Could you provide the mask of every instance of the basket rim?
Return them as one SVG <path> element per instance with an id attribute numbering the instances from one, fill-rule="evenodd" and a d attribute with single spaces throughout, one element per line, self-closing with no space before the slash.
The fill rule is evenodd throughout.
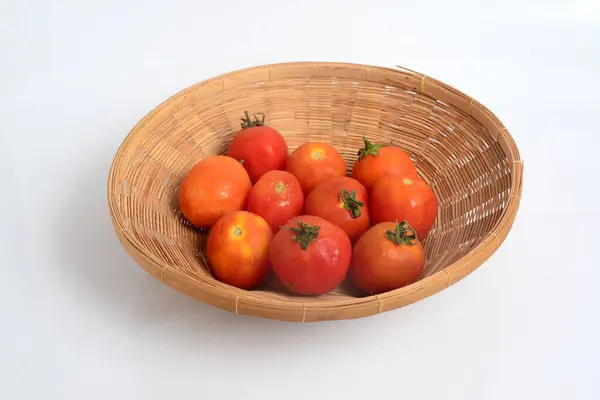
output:
<path id="1" fill-rule="evenodd" d="M 376 306 L 377 312 L 372 312 L 367 315 L 378 314 L 389 309 L 382 310 L 385 301 L 418 293 L 416 298 L 405 303 L 409 304 L 434 294 L 448 287 L 476 269 L 495 253 L 504 241 L 508 233 L 500 234 L 500 228 L 511 227 L 519 207 L 522 191 L 524 165 L 517 146 L 510 132 L 487 107 L 470 96 L 451 86 L 419 72 L 398 65 L 394 68 L 356 63 L 316 61 L 297 61 L 257 65 L 231 71 L 200 81 L 177 92 L 158 104 L 135 124 L 120 144 L 112 161 L 108 176 L 107 189 L 107 197 L 109 209 L 115 232 L 122 244 L 134 259 L 145 269 L 162 282 L 172 287 L 175 281 L 184 279 L 183 275 L 169 268 L 170 264 L 159 259 L 152 254 L 137 248 L 131 232 L 120 225 L 118 218 L 120 211 L 116 199 L 113 183 L 120 167 L 118 159 L 125 156 L 130 141 L 144 125 L 174 100 L 207 84 L 220 81 L 222 86 L 225 78 L 259 69 L 270 69 L 276 67 L 313 66 L 313 70 L 318 66 L 364 68 L 368 82 L 370 72 L 381 71 L 402 77 L 420 94 L 439 101 L 428 89 L 434 84 L 444 90 L 468 101 L 468 111 L 450 101 L 445 101 L 450 105 L 466 112 L 477 121 L 482 122 L 473 114 L 476 110 L 481 114 L 495 119 L 496 125 L 500 126 L 494 137 L 505 145 L 511 151 L 501 148 L 511 164 L 510 181 L 510 195 L 498 220 L 485 239 L 463 256 L 446 267 L 418 281 L 404 287 L 376 295 L 320 303 L 316 301 L 306 302 L 292 302 L 274 298 L 258 297 L 251 292 L 217 282 L 185 279 L 185 284 L 194 286 L 198 290 L 230 300 L 231 304 L 227 307 L 220 307 L 236 313 L 263 316 L 252 313 L 240 312 L 239 307 L 241 303 L 258 307 L 272 307 L 303 312 L 301 322 L 305 322 L 306 310 L 315 310 L 354 307 L 371 303 Z M 475 267 L 457 279 L 452 278 L 468 260 L 473 260 L 483 253 L 486 254 L 481 261 L 476 261 Z M 419 295 L 431 283 L 438 280 L 442 282 L 433 292 Z M 146 263 L 152 264 L 161 270 L 158 275 Z M 390 80 L 391 85 L 401 82 Z M 137 257 L 144 258 L 142 263 Z"/>

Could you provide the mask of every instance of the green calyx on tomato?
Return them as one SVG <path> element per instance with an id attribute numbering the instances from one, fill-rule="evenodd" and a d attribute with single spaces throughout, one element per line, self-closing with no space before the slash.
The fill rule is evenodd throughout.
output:
<path id="1" fill-rule="evenodd" d="M 377 156 L 379 155 L 379 150 L 386 145 L 382 144 L 374 144 L 370 142 L 367 138 L 368 137 L 363 137 L 364 147 L 359 150 L 357 154 L 359 162 L 362 162 L 364 158 L 370 155 Z"/>
<path id="2" fill-rule="evenodd" d="M 339 201 L 343 203 L 344 208 L 350 212 L 352 219 L 360 218 L 361 214 L 361 209 L 364 205 L 364 202 L 359 201 L 356 197 L 356 190 L 350 191 L 343 189 L 345 190 L 341 190 L 338 197 Z"/>
<path id="3" fill-rule="evenodd" d="M 418 241 L 416 233 L 406 220 L 399 223 L 396 219 L 396 226 L 394 231 L 390 230 L 386 231 L 386 238 L 392 242 L 397 245 L 407 245 L 412 246 L 417 245 Z"/>
<path id="4" fill-rule="evenodd" d="M 282 228 L 290 230 L 296 234 L 292 240 L 299 243 L 302 249 L 305 250 L 307 249 L 309 244 L 318 237 L 320 227 L 316 225 L 310 225 L 302 221 L 298 221 L 298 227 L 296 228 L 283 226 Z"/>
<path id="5" fill-rule="evenodd" d="M 265 115 L 264 113 L 255 113 L 253 114 L 254 120 L 251 119 L 249 115 L 248 111 L 245 111 L 245 118 L 241 118 L 242 123 L 241 124 L 242 129 L 244 129 L 258 126 L 262 126 L 264 125 Z M 257 115 L 261 115 L 261 119 L 258 118 Z"/>

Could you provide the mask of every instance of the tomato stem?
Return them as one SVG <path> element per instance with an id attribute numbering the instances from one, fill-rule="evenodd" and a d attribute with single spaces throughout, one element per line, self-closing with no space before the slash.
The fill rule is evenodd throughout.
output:
<path id="1" fill-rule="evenodd" d="M 360 218 L 361 214 L 361 209 L 364 205 L 364 202 L 359 201 L 356 197 L 356 191 L 349 191 L 344 189 L 340 191 L 338 198 L 339 201 L 343 203 L 344 208 L 350 212 L 352 219 Z"/>
<path id="2" fill-rule="evenodd" d="M 399 223 L 396 219 L 396 226 L 394 231 L 390 230 L 386 231 L 386 238 L 392 242 L 397 245 L 407 245 L 412 246 L 418 243 L 417 235 L 415 231 L 409 224 L 406 220 Z"/>
<path id="3" fill-rule="evenodd" d="M 305 250 L 307 249 L 309 244 L 318 237 L 320 227 L 316 225 L 310 225 L 302 221 L 298 221 L 298 227 L 296 228 L 283 226 L 280 228 L 289 230 L 297 234 L 294 236 L 293 241 L 299 243 L 302 249 Z"/>
<path id="4" fill-rule="evenodd" d="M 377 156 L 379 156 L 379 150 L 386 145 L 382 144 L 374 144 L 370 142 L 366 136 L 363 137 L 364 147 L 359 150 L 357 154 L 359 162 L 362 162 L 364 158 L 370 155 Z"/>
<path id="5" fill-rule="evenodd" d="M 244 129 L 258 126 L 262 126 L 264 125 L 265 115 L 264 113 L 255 113 L 253 114 L 254 120 L 251 119 L 249 115 L 248 111 L 244 111 L 245 114 L 245 118 L 241 118 L 242 124 L 241 122 L 241 127 Z M 261 119 L 258 118 L 257 115 L 261 115 Z"/>

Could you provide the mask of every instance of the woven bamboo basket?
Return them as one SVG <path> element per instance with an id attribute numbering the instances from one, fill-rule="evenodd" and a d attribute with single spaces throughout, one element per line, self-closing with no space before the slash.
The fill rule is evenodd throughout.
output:
<path id="1" fill-rule="evenodd" d="M 108 183 L 108 202 L 115 230 L 126 251 L 150 274 L 165 284 L 199 300 L 232 312 L 279 320 L 305 322 L 366 317 L 401 307 L 432 295 L 455 283 L 476 269 L 498 249 L 512 226 L 520 202 L 523 166 L 517 147 L 505 126 L 481 103 L 440 81 L 404 68 L 393 69 L 356 64 L 303 62 L 261 66 L 233 72 L 201 82 L 178 93 L 154 109 L 133 128 L 118 150 L 110 171 Z M 302 297 L 289 294 L 274 280 L 255 290 L 245 291 L 220 283 L 211 276 L 204 252 L 207 234 L 191 227 L 181 216 L 178 203 L 178 187 L 184 175 L 198 160 L 209 155 L 224 154 L 234 133 L 240 129 L 240 118 L 245 110 L 266 113 L 266 123 L 283 133 L 291 150 L 308 141 L 327 141 L 337 148 L 345 159 L 350 170 L 364 135 L 375 141 L 399 146 L 411 155 L 419 173 L 430 185 L 438 198 L 439 212 L 435 225 L 425 241 L 426 263 L 421 279 L 409 286 L 378 295 L 360 296 L 347 282 L 326 296 Z"/>

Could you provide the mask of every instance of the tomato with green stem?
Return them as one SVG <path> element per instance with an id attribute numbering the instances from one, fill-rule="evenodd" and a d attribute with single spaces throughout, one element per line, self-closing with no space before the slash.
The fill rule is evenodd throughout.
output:
<path id="1" fill-rule="evenodd" d="M 316 216 L 302 215 L 294 218 L 287 222 L 281 230 L 274 236 L 270 250 L 270 258 L 274 272 L 280 280 L 291 292 L 302 295 L 320 295 L 325 294 L 337 287 L 346 277 L 350 263 L 352 248 L 350 240 L 346 234 L 341 228 L 322 218 Z"/>
<path id="2" fill-rule="evenodd" d="M 360 182 L 370 191 L 383 176 L 389 174 L 412 174 L 417 175 L 417 171 L 413 162 L 406 152 L 399 148 L 394 146 L 381 144 L 373 144 L 364 136 L 363 141 L 365 146 L 358 151 L 358 157 L 354 164 L 352 172 L 352 177 Z"/>
<path id="3" fill-rule="evenodd" d="M 368 230 L 358 241 L 354 246 L 349 276 L 358 288 L 369 294 L 377 294 L 403 287 L 416 281 L 422 273 L 425 261 L 424 250 L 411 226 L 405 221 L 379 223 Z"/>
<path id="4" fill-rule="evenodd" d="M 264 124 L 265 114 L 261 113 L 253 114 L 253 120 L 245 110 L 245 117 L 241 119 L 241 130 L 236 133 L 229 145 L 227 155 L 239 161 L 243 164 L 253 182 L 257 182 L 263 174 L 272 170 L 284 170 L 288 154 L 288 147 L 286 142 L 282 135 L 275 129 Z M 257 118 L 260 114 L 261 118 Z"/>
<path id="5" fill-rule="evenodd" d="M 354 243 L 370 226 L 370 216 L 368 202 L 368 194 L 366 188 L 359 182 L 349 177 L 336 177 L 327 180 L 319 184 L 313 188 L 307 197 L 305 209 L 306 214 L 318 216 L 323 218 L 342 228 Z"/>

